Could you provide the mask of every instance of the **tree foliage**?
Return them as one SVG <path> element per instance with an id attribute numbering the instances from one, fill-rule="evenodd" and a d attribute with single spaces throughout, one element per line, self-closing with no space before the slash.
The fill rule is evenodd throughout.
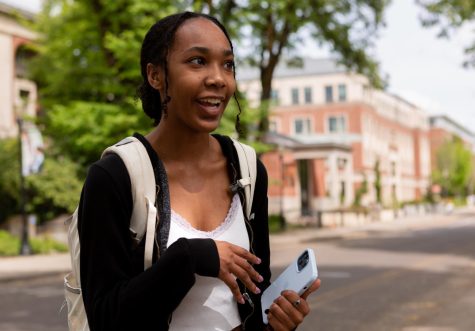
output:
<path id="1" fill-rule="evenodd" d="M 376 200 L 377 203 L 380 204 L 382 203 L 382 180 L 381 175 L 380 162 L 379 158 L 375 161 L 374 168 L 374 185 Z"/>
<path id="2" fill-rule="evenodd" d="M 0 224 L 11 215 L 18 211 L 20 172 L 19 161 L 19 152 L 17 139 L 2 139 L 0 142 Z"/>
<path id="3" fill-rule="evenodd" d="M 45 159 L 41 172 L 26 177 L 28 199 L 27 212 L 37 214 L 40 222 L 50 219 L 59 214 L 66 213 L 72 213 L 78 204 L 82 183 L 76 176 L 78 165 L 65 157 L 54 159 L 49 157 Z"/>
<path id="4" fill-rule="evenodd" d="M 27 212 L 38 215 L 40 222 L 50 218 L 61 213 L 72 213 L 77 204 L 81 188 L 81 181 L 77 178 L 78 166 L 70 160 L 64 157 L 57 159 L 48 155 L 40 173 L 26 177 L 25 184 L 26 199 L 27 203 L 26 208 Z M 4 222 L 10 216 L 20 212 L 20 176 L 18 139 L 4 139 L 0 141 L 0 223 Z"/>
<path id="5" fill-rule="evenodd" d="M 271 100 L 271 84 L 275 68 L 284 55 L 292 63 L 297 57 L 294 50 L 301 40 L 303 30 L 309 31 L 316 44 L 323 45 L 329 45 L 339 61 L 349 69 L 366 75 L 375 87 L 384 87 L 385 83 L 378 71 L 378 63 L 368 54 L 377 30 L 383 23 L 383 13 L 390 0 L 282 0 L 270 1 L 252 0 L 242 1 L 228 0 L 222 1 L 194 0 L 195 10 L 206 11 L 221 18 L 222 22 L 230 29 L 234 37 L 240 41 L 240 46 L 248 52 L 244 51 L 246 63 L 259 68 L 262 92 L 261 101 Z M 259 130 L 262 135 L 267 129 L 268 103 L 264 102 L 260 109 L 260 117 Z"/>
<path id="6" fill-rule="evenodd" d="M 43 119 L 47 135 L 53 138 L 53 152 L 79 162 L 84 170 L 89 164 L 100 157 L 101 151 L 107 146 L 134 132 L 149 130 L 152 122 L 143 113 L 138 102 L 134 101 L 137 87 L 140 81 L 140 46 L 145 33 L 158 18 L 157 14 L 164 16 L 175 11 L 175 7 L 166 1 L 122 0 L 117 1 L 89 0 L 46 0 L 35 26 L 41 37 L 36 45 L 37 56 L 30 67 L 34 79 L 38 82 L 43 110 Z"/>
<path id="7" fill-rule="evenodd" d="M 453 139 L 445 141 L 438 149 L 436 153 L 436 167 L 433 173 L 433 182 L 440 185 L 444 195 L 453 196 L 462 196 L 467 194 L 468 186 L 471 180 L 473 165 L 471 152 L 458 137 L 454 137 Z"/>
<path id="8" fill-rule="evenodd" d="M 415 0 L 424 9 L 424 13 L 421 17 L 422 26 L 431 27 L 437 26 L 440 29 L 438 35 L 440 37 L 449 37 L 452 32 L 466 24 L 473 23 L 475 22 L 475 1 L 471 0 Z M 464 66 L 469 67 L 475 67 L 475 37 L 471 44 L 467 45 L 465 49 L 465 53 L 467 57 L 464 62 Z"/>

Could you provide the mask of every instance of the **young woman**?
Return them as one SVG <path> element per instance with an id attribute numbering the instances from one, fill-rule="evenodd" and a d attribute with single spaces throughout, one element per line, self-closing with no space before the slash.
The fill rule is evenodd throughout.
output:
<path id="1" fill-rule="evenodd" d="M 156 127 L 146 136 L 135 135 L 145 146 L 153 165 L 158 186 L 157 205 L 160 215 L 160 224 L 157 233 L 161 254 L 149 269 L 143 271 L 144 244 L 133 247 L 129 232 L 129 224 L 133 205 L 129 175 L 120 157 L 112 153 L 91 166 L 81 196 L 78 225 L 81 249 L 81 282 L 90 330 L 292 330 L 308 315 L 307 295 L 319 287 L 318 279 L 302 297 L 291 291 L 284 291 L 271 307 L 268 315 L 269 325 L 263 325 L 260 306 L 260 294 L 270 283 L 269 240 L 267 218 L 267 176 L 264 166 L 258 161 L 256 186 L 252 209 L 255 217 L 250 221 L 243 215 L 240 192 L 229 189 L 239 178 L 239 162 L 231 140 L 227 137 L 211 134 L 218 126 L 226 106 L 236 89 L 232 43 L 224 27 L 214 17 L 186 12 L 164 18 L 151 27 L 143 42 L 141 54 L 141 70 L 144 81 L 139 91 L 145 113 L 155 120 Z"/>

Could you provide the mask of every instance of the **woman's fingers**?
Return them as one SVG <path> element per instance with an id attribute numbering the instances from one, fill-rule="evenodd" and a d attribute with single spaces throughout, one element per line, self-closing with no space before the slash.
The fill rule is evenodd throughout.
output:
<path id="1" fill-rule="evenodd" d="M 256 294 L 260 293 L 259 289 L 253 281 L 259 282 L 263 280 L 262 276 L 256 272 L 250 263 L 260 263 L 260 259 L 241 247 L 226 242 L 216 241 L 218 252 L 220 259 L 220 265 L 219 278 L 225 282 L 232 292 L 238 302 L 243 303 L 243 298 L 235 278 L 240 279 L 245 286 Z"/>
<path id="2" fill-rule="evenodd" d="M 299 323 L 293 321 L 288 314 L 279 304 L 274 302 L 269 309 L 268 319 L 269 323 L 273 328 L 275 330 L 291 330 L 295 328 Z"/>
<path id="3" fill-rule="evenodd" d="M 293 329 L 303 322 L 304 318 L 310 311 L 309 305 L 305 299 L 299 296 L 296 292 L 287 290 L 282 292 L 282 293 L 273 303 L 269 309 L 268 318 L 269 323 L 274 330 L 291 330 Z"/>
<path id="4" fill-rule="evenodd" d="M 286 290 L 288 291 L 283 291 L 281 296 L 275 300 L 288 315 L 291 316 L 292 320 L 301 323 L 303 318 L 310 312 L 310 309 L 307 301 L 303 298 L 299 296 L 297 292 Z"/>
<path id="5" fill-rule="evenodd" d="M 239 246 L 231 244 L 228 243 L 235 254 L 236 254 L 248 261 L 254 264 L 259 264 L 262 262 L 261 261 L 258 257 L 251 253 L 247 250 Z"/>
<path id="6" fill-rule="evenodd" d="M 314 292 L 320 288 L 321 283 L 320 279 L 316 279 L 312 284 L 301 296 L 302 298 L 306 300 L 309 295 L 313 292 Z"/>
<path id="7" fill-rule="evenodd" d="M 240 289 L 236 280 L 232 274 L 230 273 L 226 273 L 222 275 L 221 276 L 221 271 L 219 277 L 230 289 L 237 302 L 244 304 L 244 299 L 240 291 Z"/>

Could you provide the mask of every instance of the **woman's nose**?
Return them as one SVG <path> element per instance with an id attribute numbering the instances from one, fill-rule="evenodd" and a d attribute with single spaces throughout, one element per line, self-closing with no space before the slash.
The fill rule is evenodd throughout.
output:
<path id="1" fill-rule="evenodd" d="M 205 81 L 206 86 L 211 86 L 218 87 L 220 88 L 225 86 L 226 84 L 224 76 L 224 73 L 221 71 L 224 70 L 217 65 L 216 65 L 209 67 L 209 71 Z"/>

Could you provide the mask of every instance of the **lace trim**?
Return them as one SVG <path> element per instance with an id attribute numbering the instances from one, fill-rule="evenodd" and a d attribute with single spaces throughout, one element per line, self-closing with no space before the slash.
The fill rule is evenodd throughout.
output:
<path id="1" fill-rule="evenodd" d="M 224 220 L 218 227 L 211 231 L 205 231 L 199 230 L 195 228 L 182 216 L 173 210 L 171 210 L 171 221 L 174 222 L 189 232 L 193 232 L 207 237 L 212 238 L 216 237 L 225 232 L 231 225 L 235 219 L 236 213 L 241 206 L 240 201 L 238 194 L 234 194 L 231 205 Z"/>

